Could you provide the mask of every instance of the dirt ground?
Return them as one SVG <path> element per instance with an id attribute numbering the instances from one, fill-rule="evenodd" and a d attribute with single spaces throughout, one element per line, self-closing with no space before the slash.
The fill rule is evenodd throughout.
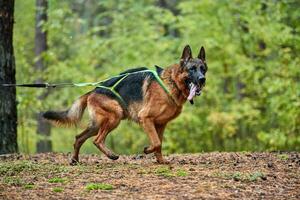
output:
<path id="1" fill-rule="evenodd" d="M 29 155 L 12 155 L 0 156 L 0 199 L 300 199 L 300 153 L 254 153 L 242 152 L 240 153 L 211 153 L 172 155 L 165 157 L 171 162 L 168 166 L 156 164 L 153 157 L 141 155 L 133 156 L 121 156 L 119 160 L 113 161 L 98 155 L 81 155 L 81 164 L 74 166 L 67 165 L 71 154 L 52 153 Z"/>

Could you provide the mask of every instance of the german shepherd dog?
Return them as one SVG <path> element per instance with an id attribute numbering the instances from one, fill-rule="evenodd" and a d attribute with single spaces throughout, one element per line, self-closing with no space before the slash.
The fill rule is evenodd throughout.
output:
<path id="1" fill-rule="evenodd" d="M 150 140 L 150 145 L 144 148 L 144 154 L 154 153 L 158 163 L 168 163 L 163 158 L 161 150 L 164 130 L 168 122 L 175 118 L 181 113 L 183 104 L 188 100 L 193 104 L 193 99 L 196 95 L 200 95 L 201 91 L 205 84 L 206 79 L 205 74 L 207 70 L 207 66 L 205 56 L 205 51 L 202 46 L 196 59 L 192 57 L 191 47 L 188 44 L 184 49 L 179 63 L 170 66 L 164 69 L 156 66 L 156 70 L 165 87 L 169 89 L 169 95 L 162 87 L 155 78 L 152 73 L 142 71 L 148 68 L 138 68 L 128 70 L 120 74 L 130 73 L 125 79 L 121 80 L 117 76 L 101 84 L 109 88 L 117 82 L 119 83 L 113 89 L 120 95 L 118 96 L 110 90 L 102 87 L 98 87 L 82 96 L 74 102 L 70 109 L 60 112 L 48 111 L 43 114 L 44 118 L 58 124 L 66 124 L 73 125 L 80 121 L 86 106 L 88 110 L 90 122 L 87 128 L 77 136 L 74 145 L 74 152 L 70 164 L 76 164 L 79 160 L 79 152 L 82 145 L 88 138 L 95 136 L 94 143 L 100 151 L 104 153 L 109 159 L 116 160 L 119 156 L 105 146 L 105 140 L 108 134 L 119 125 L 120 121 L 124 119 L 129 119 L 138 123 L 144 130 L 147 134 Z M 140 71 L 142 73 L 132 73 Z M 119 101 L 121 97 L 124 101 Z"/>

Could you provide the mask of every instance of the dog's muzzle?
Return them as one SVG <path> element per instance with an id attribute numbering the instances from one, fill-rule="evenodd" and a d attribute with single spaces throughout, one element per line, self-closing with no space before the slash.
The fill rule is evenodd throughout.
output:
<path id="1" fill-rule="evenodd" d="M 190 101 L 194 99 L 193 98 L 197 95 L 197 96 L 201 95 L 201 92 L 205 84 L 205 78 L 204 78 L 198 82 L 200 83 L 198 84 L 197 85 L 193 83 L 194 82 L 189 83 L 189 95 L 187 99 Z"/>

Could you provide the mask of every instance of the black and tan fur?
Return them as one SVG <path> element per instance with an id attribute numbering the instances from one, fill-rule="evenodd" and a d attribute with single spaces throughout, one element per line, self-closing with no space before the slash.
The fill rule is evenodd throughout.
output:
<path id="1" fill-rule="evenodd" d="M 73 104 L 69 110 L 61 112 L 48 111 L 44 113 L 44 118 L 59 124 L 76 124 L 81 118 L 86 107 L 90 118 L 90 123 L 86 129 L 76 137 L 74 145 L 74 153 L 72 159 L 71 164 L 76 164 L 79 160 L 78 156 L 80 148 L 85 141 L 90 137 L 95 136 L 94 143 L 99 149 L 102 152 L 111 159 L 118 159 L 118 156 L 105 146 L 105 140 L 108 134 L 119 125 L 120 121 L 124 119 L 129 119 L 139 123 L 147 134 L 150 140 L 150 146 L 144 149 L 145 154 L 154 153 L 159 163 L 165 163 L 161 152 L 164 129 L 169 121 L 177 117 L 181 112 L 183 104 L 186 102 L 190 90 L 189 86 L 191 82 L 197 85 L 199 92 L 204 85 L 205 81 L 205 73 L 207 70 L 204 47 L 202 47 L 197 58 L 193 59 L 190 47 L 187 45 L 184 49 L 179 64 L 172 65 L 164 69 L 157 67 L 157 71 L 170 92 L 171 96 L 167 94 L 151 73 L 135 73 L 130 75 L 118 84 L 115 89 L 120 95 L 124 99 L 125 103 L 119 100 L 111 91 L 99 87 L 82 96 Z M 120 78 L 112 78 L 104 83 L 105 86 L 112 86 Z M 147 68 L 135 68 L 122 73 L 140 71 Z"/>

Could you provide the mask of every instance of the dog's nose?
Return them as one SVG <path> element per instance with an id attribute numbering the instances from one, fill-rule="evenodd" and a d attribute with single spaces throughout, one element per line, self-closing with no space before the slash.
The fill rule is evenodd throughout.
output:
<path id="1" fill-rule="evenodd" d="M 199 82 L 201 85 L 205 83 L 206 79 L 205 77 L 200 77 L 199 80 Z"/>

